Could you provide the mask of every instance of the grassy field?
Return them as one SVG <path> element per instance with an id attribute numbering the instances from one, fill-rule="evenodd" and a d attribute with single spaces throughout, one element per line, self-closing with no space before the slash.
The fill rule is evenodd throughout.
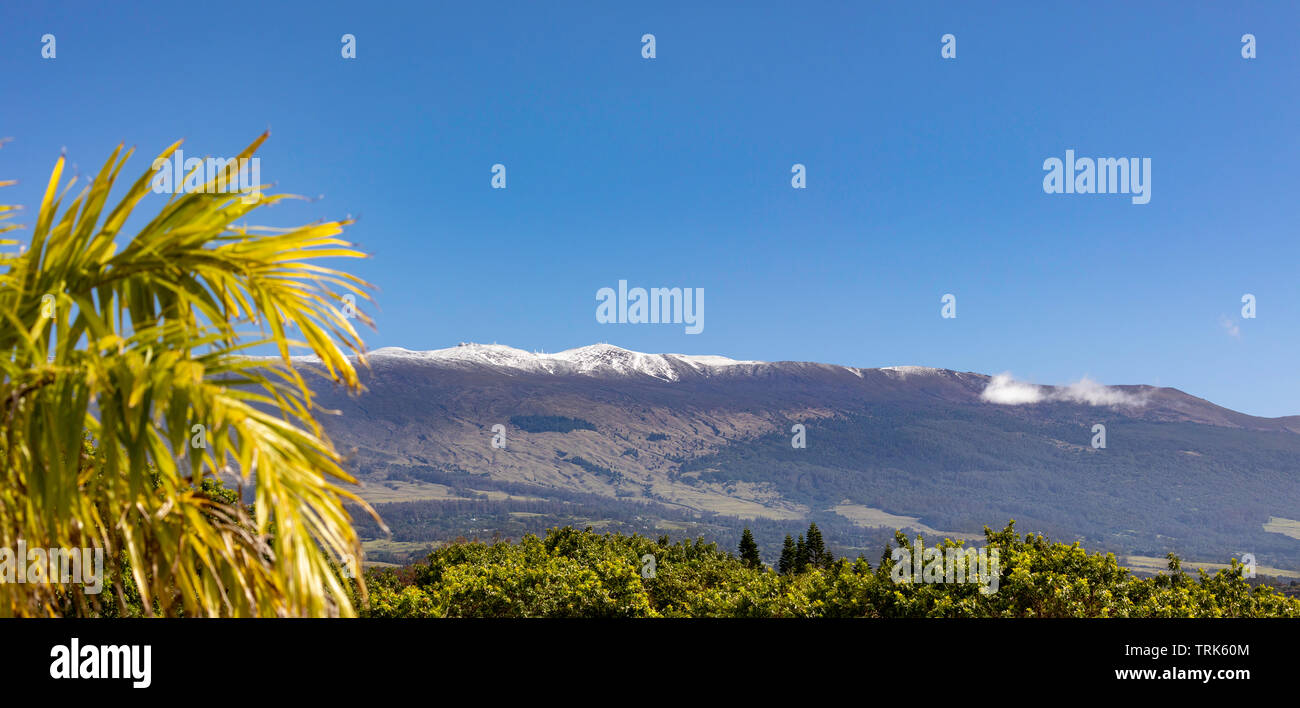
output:
<path id="1" fill-rule="evenodd" d="M 1128 568 L 1141 575 L 1148 575 L 1168 571 L 1168 560 L 1163 558 L 1144 556 L 1120 556 L 1120 565 Z M 1256 569 L 1257 575 L 1264 575 L 1296 579 L 1300 579 L 1300 571 L 1283 569 L 1260 565 Z M 1185 571 L 1192 572 L 1196 569 L 1200 568 L 1211 574 L 1221 569 L 1228 568 L 1228 564 L 1220 563 L 1200 562 L 1184 560 L 1182 565 Z"/>
<path id="2" fill-rule="evenodd" d="M 446 501 L 471 501 L 476 498 L 492 501 L 545 501 L 541 497 L 512 495 L 496 490 L 466 490 L 459 493 L 448 485 L 424 482 L 411 482 L 391 480 L 361 481 L 356 493 L 371 504 L 433 500 Z M 467 492 L 478 496 L 475 497 L 463 496 Z"/>
<path id="3" fill-rule="evenodd" d="M 862 527 L 881 527 L 906 530 L 922 533 L 927 537 L 974 541 L 983 540 L 983 533 L 977 534 L 940 531 L 920 522 L 918 517 L 894 515 L 878 509 L 856 504 L 841 504 L 831 508 L 838 514 L 847 518 Z"/>
<path id="4" fill-rule="evenodd" d="M 1277 533 L 1300 540 L 1300 521 L 1282 518 L 1283 517 L 1270 517 L 1269 522 L 1262 526 L 1266 532 Z"/>
<path id="5" fill-rule="evenodd" d="M 377 552 L 384 552 L 405 555 L 409 554 L 413 559 L 421 559 L 436 546 L 441 544 L 422 542 L 401 542 L 384 539 L 374 539 L 361 542 L 363 550 L 367 555 Z M 367 567 L 396 567 L 393 563 L 366 560 L 363 564 Z"/>

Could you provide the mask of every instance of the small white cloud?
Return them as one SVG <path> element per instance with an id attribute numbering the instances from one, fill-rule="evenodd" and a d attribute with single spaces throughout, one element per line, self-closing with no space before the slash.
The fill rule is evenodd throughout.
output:
<path id="1" fill-rule="evenodd" d="M 1113 388 L 1108 387 L 1084 377 L 1079 381 L 1068 385 L 1057 391 L 1054 397 L 1059 400 L 1064 400 L 1096 406 L 1140 405 L 1142 401 L 1139 397 Z"/>
<path id="2" fill-rule="evenodd" d="M 981 398 L 990 402 L 1003 405 L 1016 405 L 1037 403 L 1042 400 L 1043 396 L 1038 386 L 1015 381 L 1008 372 L 993 377 L 986 388 L 981 394 Z"/>
<path id="3" fill-rule="evenodd" d="M 1226 316 L 1220 316 L 1220 324 L 1225 330 L 1229 336 L 1236 338 L 1240 338 L 1240 326 L 1235 322 Z"/>
<path id="4" fill-rule="evenodd" d="M 999 405 L 1016 405 L 1031 404 L 1047 401 L 1060 401 L 1099 406 L 1140 406 L 1145 402 L 1142 397 L 1100 384 L 1085 377 L 1079 381 L 1060 387 L 1045 387 L 1014 380 L 1010 374 L 1004 373 L 993 377 L 981 395 L 982 399 Z"/>

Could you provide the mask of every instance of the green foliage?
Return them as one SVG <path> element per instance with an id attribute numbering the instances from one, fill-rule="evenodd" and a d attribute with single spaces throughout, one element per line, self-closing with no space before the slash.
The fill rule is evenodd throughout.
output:
<path id="1" fill-rule="evenodd" d="M 796 555 L 796 547 L 793 538 L 788 534 L 786 534 L 778 566 L 778 572 L 782 575 L 788 575 L 794 571 Z"/>
<path id="2" fill-rule="evenodd" d="M 135 618 L 162 615 L 159 611 L 150 612 L 146 607 L 131 566 L 130 558 L 125 550 L 119 550 L 116 556 L 105 557 L 103 585 L 105 593 L 101 595 L 84 595 L 78 586 L 66 586 L 56 592 L 53 604 L 55 615 L 64 616 L 78 615 L 105 618 Z M 197 487 L 190 490 L 197 498 L 206 499 L 211 505 L 206 513 L 232 517 L 250 533 L 255 512 L 251 505 L 241 504 L 238 491 L 228 488 L 219 478 L 205 477 Z M 88 438 L 83 443 L 81 473 L 86 474 L 105 474 L 94 465 L 103 457 Z M 149 467 L 150 489 L 156 494 L 161 494 L 163 479 L 155 468 Z M 172 605 L 180 608 L 179 589 L 174 585 L 162 589 Z M 174 613 L 178 616 L 188 616 L 183 609 Z M 274 535 L 274 525 L 268 533 Z"/>
<path id="3" fill-rule="evenodd" d="M 738 549 L 741 561 L 748 567 L 758 569 L 763 567 L 760 554 L 759 549 L 750 530 L 747 527 L 743 532 Z"/>
<path id="4" fill-rule="evenodd" d="M 457 543 L 432 552 L 426 561 L 400 573 L 385 571 L 368 573 L 371 603 L 365 614 L 378 617 L 1136 617 L 1300 617 L 1300 599 L 1286 597 L 1265 586 L 1251 587 L 1237 562 L 1213 575 L 1188 576 L 1171 553 L 1169 573 L 1141 579 L 1119 565 L 1112 554 L 1088 553 L 1077 545 L 1056 544 L 1039 534 L 1018 535 L 1012 522 L 998 533 L 985 527 L 986 550 L 998 549 L 1000 560 L 997 591 L 985 594 L 979 584 L 894 582 L 890 552 L 875 569 L 865 560 L 827 559 L 824 566 L 779 574 L 726 553 L 702 539 L 678 541 L 561 528 L 549 530 L 543 538 L 530 534 L 517 543 Z M 912 550 L 915 542 L 898 532 L 897 547 Z M 961 548 L 964 544 L 946 539 L 934 548 Z M 782 555 L 788 562 L 797 549 L 791 540 Z M 647 555 L 653 556 L 653 573 L 642 573 Z"/>
<path id="5" fill-rule="evenodd" d="M 827 551 L 822 535 L 815 522 L 810 524 L 806 535 L 805 548 L 807 559 L 807 564 L 819 568 L 829 568 L 834 561 L 833 554 Z"/>
<path id="6" fill-rule="evenodd" d="M 152 169 L 129 184 L 117 203 L 108 200 L 131 153 L 119 147 L 78 193 L 63 179 L 64 157 L 55 162 L 25 250 L 9 237 L 0 243 L 0 547 L 101 548 L 107 564 L 126 558 L 111 574 L 114 594 L 136 593 L 147 615 L 226 616 L 346 616 L 355 614 L 334 560 L 360 557 L 360 544 L 343 501 L 369 508 L 343 484 L 354 482 L 315 417 L 316 396 L 303 377 L 305 365 L 291 353 L 311 353 L 321 376 L 355 391 L 362 387 L 349 354 L 361 355 L 365 349 L 350 320 L 369 321 L 361 312 L 345 313 L 345 297 L 369 299 L 367 282 L 320 264 L 320 259 L 364 257 L 339 236 L 348 222 L 323 221 L 292 228 L 247 226 L 247 221 L 290 195 L 264 193 L 260 184 L 235 194 L 217 187 L 234 183 L 240 159 L 250 158 L 266 138 L 263 134 L 197 190 L 178 190 L 155 215 L 136 212 L 150 192 Z M 90 599 L 76 596 L 70 608 L 58 583 L 0 583 L 0 617 L 96 612 Z M 205 480 L 228 468 L 253 488 L 256 513 L 210 497 Z M 273 348 L 279 356 L 257 361 L 246 354 L 257 345 Z M 92 456 L 82 446 L 88 436 L 97 443 Z M 133 233 L 126 229 L 134 213 L 141 224 Z M 158 155 L 166 161 L 180 143 Z M 0 220 L 13 211 L 0 206 Z"/>

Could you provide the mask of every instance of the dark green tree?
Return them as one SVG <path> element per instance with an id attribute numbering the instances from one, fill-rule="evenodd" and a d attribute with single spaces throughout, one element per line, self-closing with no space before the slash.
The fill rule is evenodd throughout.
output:
<path id="1" fill-rule="evenodd" d="M 797 539 L 795 556 L 794 571 L 797 574 L 804 572 L 807 568 L 809 564 L 809 557 L 804 535 L 800 534 Z"/>
<path id="2" fill-rule="evenodd" d="M 788 533 L 785 538 L 778 566 L 779 573 L 783 575 L 789 575 L 794 569 L 796 557 L 796 549 L 794 540 Z"/>
<path id="3" fill-rule="evenodd" d="M 813 567 L 824 568 L 829 565 L 830 559 L 825 549 L 824 540 L 820 531 L 817 527 L 815 523 L 811 523 L 806 534 L 806 543 L 807 563 Z"/>
<path id="4" fill-rule="evenodd" d="M 742 535 L 739 545 L 739 553 L 741 561 L 748 567 L 758 569 L 762 567 L 762 563 L 759 549 L 749 528 L 745 528 Z"/>
<path id="5" fill-rule="evenodd" d="M 809 550 L 810 562 L 814 567 L 829 569 L 836 564 L 836 557 L 826 546 L 822 533 L 815 523 L 811 523 L 809 531 Z"/>

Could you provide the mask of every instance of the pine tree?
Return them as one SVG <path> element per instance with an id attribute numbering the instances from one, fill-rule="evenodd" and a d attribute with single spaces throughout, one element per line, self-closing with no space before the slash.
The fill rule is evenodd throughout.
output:
<path id="1" fill-rule="evenodd" d="M 779 573 L 783 575 L 789 575 L 794 569 L 796 558 L 796 547 L 793 539 L 788 533 L 785 538 L 778 566 Z"/>
<path id="2" fill-rule="evenodd" d="M 741 561 L 747 566 L 751 568 L 758 569 L 762 567 L 762 563 L 759 549 L 750 530 L 745 527 L 739 545 L 739 552 Z"/>
<path id="3" fill-rule="evenodd" d="M 804 572 L 808 567 L 809 561 L 808 551 L 804 536 L 801 533 L 797 538 L 794 568 L 794 572 L 797 574 Z"/>
<path id="4" fill-rule="evenodd" d="M 828 560 L 822 535 L 815 523 L 811 523 L 806 536 L 807 562 L 813 567 L 824 568 L 828 565 Z"/>

